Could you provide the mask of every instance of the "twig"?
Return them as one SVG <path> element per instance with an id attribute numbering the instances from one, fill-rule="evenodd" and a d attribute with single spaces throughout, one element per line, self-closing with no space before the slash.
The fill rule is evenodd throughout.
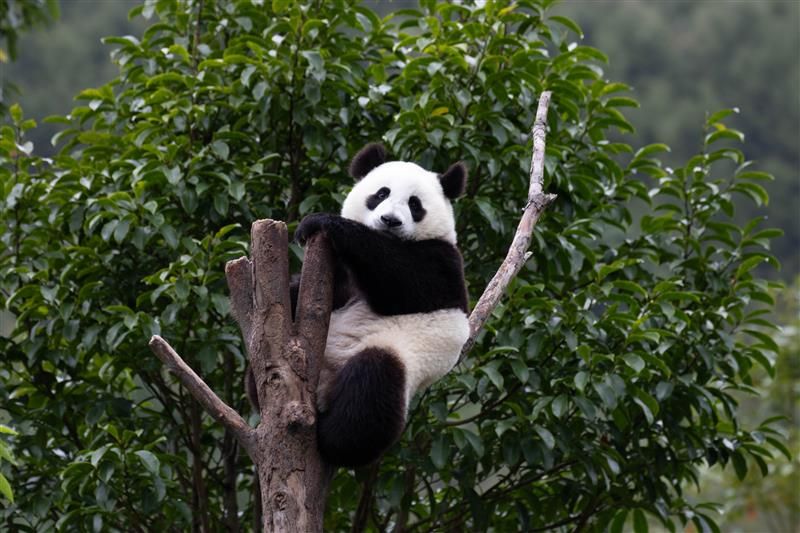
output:
<path id="1" fill-rule="evenodd" d="M 250 453 L 254 437 L 254 430 L 241 417 L 238 413 L 222 401 L 208 386 L 185 362 L 162 337 L 155 335 L 150 339 L 149 346 L 153 352 L 181 382 L 183 385 L 212 417 L 231 431 L 246 450 Z"/>
<path id="2" fill-rule="evenodd" d="M 470 335 L 462 350 L 462 357 L 472 348 L 479 333 L 487 321 L 491 313 L 498 304 L 506 288 L 522 267 L 530 256 L 529 249 L 533 230 L 545 208 L 556 199 L 556 194 L 543 194 L 543 179 L 547 114 L 551 93 L 545 90 L 540 96 L 534 125 L 532 130 L 533 146 L 530 175 L 530 182 L 527 202 L 513 239 L 506 256 L 492 279 L 489 283 L 469 317 Z"/>

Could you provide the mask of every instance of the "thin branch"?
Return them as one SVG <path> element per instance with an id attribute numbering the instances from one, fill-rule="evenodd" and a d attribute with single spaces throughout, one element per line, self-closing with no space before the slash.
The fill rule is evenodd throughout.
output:
<path id="1" fill-rule="evenodd" d="M 522 383 L 518 382 L 507 391 L 504 395 L 487 405 L 477 413 L 474 415 L 464 419 L 452 420 L 448 420 L 443 423 L 446 426 L 458 426 L 467 424 L 485 416 L 496 407 L 502 404 L 519 389 Z"/>
<path id="2" fill-rule="evenodd" d="M 195 24 L 193 40 L 192 52 L 192 56 L 193 66 L 196 72 L 198 63 L 197 56 L 198 51 L 200 43 L 200 39 L 202 20 L 202 14 L 204 6 L 204 0 L 199 1 L 197 16 Z"/>
<path id="3" fill-rule="evenodd" d="M 210 415 L 216 420 L 231 431 L 246 450 L 250 453 L 254 437 L 254 431 L 237 412 L 222 401 L 208 386 L 185 362 L 162 337 L 155 335 L 150 339 L 149 346 L 153 352 L 173 374 L 177 376 L 183 385 Z"/>
<path id="4" fill-rule="evenodd" d="M 487 321 L 491 313 L 498 304 L 506 288 L 522 267 L 530 256 L 529 249 L 533 230 L 545 208 L 556 199 L 556 194 L 543 194 L 543 179 L 547 114 L 551 93 L 545 90 L 540 96 L 534 125 L 532 130 L 533 146 L 528 197 L 527 202 L 513 239 L 506 256 L 495 275 L 489 283 L 469 317 L 470 335 L 462 350 L 462 357 L 471 349 L 477 336 Z"/>
<path id="5" fill-rule="evenodd" d="M 375 463 L 367 467 L 367 473 L 363 483 L 360 498 L 351 528 L 351 533 L 361 533 L 366 530 L 368 520 L 373 506 L 375 486 L 380 468 L 380 460 Z"/>

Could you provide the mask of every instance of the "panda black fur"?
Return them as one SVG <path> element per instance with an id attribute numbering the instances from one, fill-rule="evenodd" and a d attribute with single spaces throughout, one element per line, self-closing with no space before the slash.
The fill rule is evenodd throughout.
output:
<path id="1" fill-rule="evenodd" d="M 461 162 L 453 165 L 440 176 L 409 162 L 385 162 L 386 152 L 380 144 L 364 146 L 351 163 L 350 174 L 358 181 L 343 203 L 341 215 L 313 214 L 302 219 L 294 238 L 302 244 L 316 232 L 326 233 L 335 255 L 334 303 L 318 390 L 318 444 L 322 457 L 331 464 L 352 467 L 366 465 L 377 459 L 401 436 L 412 396 L 445 375 L 455 364 L 468 337 L 467 298 L 461 255 L 456 246 L 455 222 L 450 201 L 463 194 L 467 171 Z"/>

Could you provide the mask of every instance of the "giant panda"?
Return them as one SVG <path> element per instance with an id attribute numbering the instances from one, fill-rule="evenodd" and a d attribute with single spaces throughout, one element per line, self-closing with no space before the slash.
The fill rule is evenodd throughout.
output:
<path id="1" fill-rule="evenodd" d="M 408 161 L 386 161 L 386 151 L 381 144 L 368 144 L 353 159 L 348 171 L 357 182 L 344 200 L 341 215 L 313 214 L 306 216 L 296 229 L 295 240 L 302 244 L 319 231 L 327 235 L 334 253 L 334 303 L 317 393 L 317 425 L 319 450 L 324 460 L 336 466 L 357 467 L 374 462 L 400 437 L 405 425 L 410 401 L 415 394 L 444 376 L 456 363 L 469 334 L 466 289 L 461 255 L 457 247 L 454 216 L 451 201 L 463 194 L 467 172 L 463 163 L 455 163 L 440 175 Z"/>

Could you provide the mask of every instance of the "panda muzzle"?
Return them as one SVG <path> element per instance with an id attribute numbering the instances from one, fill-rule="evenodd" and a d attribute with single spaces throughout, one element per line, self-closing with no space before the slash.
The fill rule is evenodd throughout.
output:
<path id="1" fill-rule="evenodd" d="M 382 215 L 380 218 L 383 224 L 388 228 L 395 228 L 402 225 L 402 221 L 396 217 L 389 215 Z"/>

